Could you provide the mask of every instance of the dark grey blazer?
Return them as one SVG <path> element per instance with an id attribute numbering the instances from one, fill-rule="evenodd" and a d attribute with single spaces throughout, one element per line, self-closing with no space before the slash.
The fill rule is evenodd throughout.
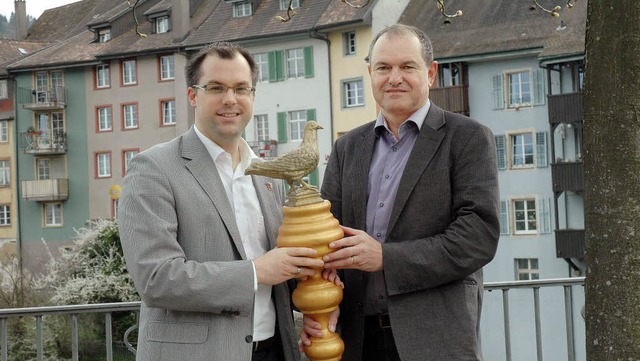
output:
<path id="1" fill-rule="evenodd" d="M 177 360 L 218 361 L 246 361 L 251 359 L 252 347 L 254 293 L 252 263 L 247 260 L 233 212 L 212 158 L 192 128 L 182 136 L 143 152 L 133 158 L 123 184 L 118 213 L 120 235 L 128 270 L 142 299 L 137 355 L 137 361 L 173 361 Z M 263 213 L 264 223 L 271 247 L 275 247 L 277 231 L 282 219 L 281 207 L 284 201 L 283 182 L 254 175 L 253 180 Z M 284 283 L 273 287 L 272 295 L 275 301 L 278 323 L 287 361 L 299 360 L 288 285 Z"/>
<path id="2" fill-rule="evenodd" d="M 383 247 L 384 271 L 391 324 L 398 351 L 403 361 L 454 361 L 481 360 L 479 328 L 483 291 L 482 267 L 494 257 L 499 236 L 499 199 L 495 142 L 492 131 L 468 117 L 444 111 L 432 103 L 402 176 L 390 219 L 386 241 Z M 375 140 L 374 121 L 351 131 L 336 141 L 326 169 L 322 190 L 322 196 L 331 202 L 333 214 L 343 225 L 365 230 L 368 176 Z M 364 273 L 348 269 L 343 275 L 345 286 L 341 307 L 340 330 L 346 346 L 343 361 L 360 361 L 363 338 Z"/>

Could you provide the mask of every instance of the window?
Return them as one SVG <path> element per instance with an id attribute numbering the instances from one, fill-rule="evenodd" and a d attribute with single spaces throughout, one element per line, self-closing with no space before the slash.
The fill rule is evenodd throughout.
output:
<path id="1" fill-rule="evenodd" d="M 11 174 L 10 165 L 10 160 L 0 160 L 0 186 L 6 186 L 10 185 Z"/>
<path id="2" fill-rule="evenodd" d="M 139 153 L 139 149 L 128 149 L 122 151 L 122 158 L 123 172 L 123 176 L 125 175 L 128 170 L 130 161 L 135 155 Z"/>
<path id="3" fill-rule="evenodd" d="M 137 79 L 136 62 L 135 60 L 126 60 L 122 62 L 122 85 L 133 85 L 137 83 Z"/>
<path id="4" fill-rule="evenodd" d="M 111 153 L 109 152 L 102 153 L 96 153 L 96 172 L 97 178 L 106 178 L 111 177 L 111 157 L 110 159 Z"/>
<path id="5" fill-rule="evenodd" d="M 515 234 L 537 234 L 537 222 L 536 203 L 535 199 L 521 199 L 512 201 L 515 232 Z"/>
<path id="6" fill-rule="evenodd" d="M 110 29 L 102 29 L 97 31 L 98 33 L 98 42 L 103 43 L 104 43 L 110 40 L 111 38 L 111 36 Z"/>
<path id="7" fill-rule="evenodd" d="M 38 159 L 37 160 L 37 179 L 40 180 L 47 180 L 51 178 L 51 163 L 49 159 L 47 158 L 40 158 Z"/>
<path id="8" fill-rule="evenodd" d="M 355 31 L 349 31 L 351 32 L 347 32 L 343 33 L 343 39 L 344 55 L 354 55 L 356 52 L 356 35 Z"/>
<path id="9" fill-rule="evenodd" d="M 290 133 L 290 137 L 291 141 L 301 141 L 303 137 L 304 126 L 307 121 L 306 116 L 307 112 L 303 110 L 301 111 L 293 111 L 289 112 Z"/>
<path id="10" fill-rule="evenodd" d="M 533 133 L 524 133 L 522 134 L 515 134 L 511 135 L 512 157 L 511 161 L 512 163 L 512 168 L 517 168 L 534 167 L 534 154 Z"/>
<path id="11" fill-rule="evenodd" d="M 500 74 L 492 76 L 492 109 L 496 110 L 500 110 L 504 109 L 506 103 L 506 108 L 518 110 L 522 107 L 528 107 L 545 104 L 546 99 L 545 86 L 545 77 L 543 69 L 528 69 L 523 70 L 508 72 L 504 74 Z"/>
<path id="12" fill-rule="evenodd" d="M 167 16 L 162 16 L 164 17 L 159 17 L 155 19 L 154 28 L 155 32 L 159 34 L 160 33 L 165 33 L 169 31 L 169 17 Z"/>
<path id="13" fill-rule="evenodd" d="M 280 0 L 280 10 L 288 10 L 290 4 L 291 6 L 291 8 L 294 9 L 298 8 L 300 5 L 300 1 L 298 0 Z"/>
<path id="14" fill-rule="evenodd" d="M 252 6 L 251 2 L 238 2 L 233 4 L 233 17 L 235 18 L 249 16 L 252 14 Z"/>
<path id="15" fill-rule="evenodd" d="M 96 88 L 109 88 L 110 86 L 110 76 L 109 65 L 107 64 L 96 65 Z"/>
<path id="16" fill-rule="evenodd" d="M 498 166 L 498 170 L 515 169 L 529 169 L 534 167 L 547 167 L 549 164 L 548 159 L 547 132 L 529 132 L 518 131 L 505 135 L 495 135 Z M 535 135 L 535 144 L 532 143 Z"/>
<path id="17" fill-rule="evenodd" d="M 508 108 L 514 108 L 524 106 L 529 106 L 532 104 L 530 75 L 529 71 L 524 71 L 520 72 L 507 74 L 508 84 L 508 89 L 509 93 L 507 98 L 508 100 Z"/>
<path id="18" fill-rule="evenodd" d="M 62 203 L 46 203 L 42 206 L 44 207 L 45 223 L 44 221 L 46 227 L 57 227 L 62 226 Z"/>
<path id="19" fill-rule="evenodd" d="M 357 80 L 351 80 L 343 82 L 343 106 L 347 108 L 352 107 L 364 106 L 364 92 L 363 79 Z"/>
<path id="20" fill-rule="evenodd" d="M 175 73 L 174 56 L 172 55 L 160 56 L 160 76 L 161 80 L 173 80 L 175 77 Z"/>
<path id="21" fill-rule="evenodd" d="M 4 80 L 0 80 L 0 99 L 4 99 L 8 98 L 8 83 L 6 79 L 2 79 Z"/>
<path id="22" fill-rule="evenodd" d="M 7 226 L 11 225 L 10 205 L 0 205 L 0 226 Z"/>
<path id="23" fill-rule="evenodd" d="M 443 64 L 438 64 L 437 83 L 438 87 L 445 87 L 456 86 L 461 84 L 461 75 L 462 63 L 445 63 Z"/>
<path id="24" fill-rule="evenodd" d="M 286 51 L 287 65 L 287 78 L 305 78 L 305 61 L 304 52 L 302 48 L 298 48 L 296 49 L 291 49 Z"/>
<path id="25" fill-rule="evenodd" d="M 162 126 L 171 125 L 176 125 L 176 113 L 175 100 L 167 100 L 165 101 L 161 101 Z"/>
<path id="26" fill-rule="evenodd" d="M 268 115 L 264 114 L 262 115 L 255 115 L 254 118 L 256 126 L 256 139 L 259 141 L 269 140 Z"/>
<path id="27" fill-rule="evenodd" d="M 515 259 L 516 276 L 516 280 L 539 280 L 539 274 L 538 259 L 534 258 L 532 259 Z"/>
<path id="28" fill-rule="evenodd" d="M 0 121 L 0 141 L 1 143 L 5 143 L 9 141 L 8 122 L 7 120 L 4 120 Z"/>
<path id="29" fill-rule="evenodd" d="M 134 129 L 138 128 L 138 119 L 137 104 L 123 104 L 122 109 L 123 129 Z"/>
<path id="30" fill-rule="evenodd" d="M 112 131 L 112 110 L 111 106 L 106 106 L 97 108 L 98 126 L 98 131 L 102 132 L 105 131 Z"/>
<path id="31" fill-rule="evenodd" d="M 258 70 L 258 82 L 269 82 L 269 70 L 268 53 L 260 53 L 254 55 L 254 59 Z"/>

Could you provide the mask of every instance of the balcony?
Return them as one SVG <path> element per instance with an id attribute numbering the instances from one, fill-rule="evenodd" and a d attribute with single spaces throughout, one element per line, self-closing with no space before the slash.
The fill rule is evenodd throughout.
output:
<path id="1" fill-rule="evenodd" d="M 558 258 L 569 258 L 584 259 L 585 249 L 585 230 L 581 229 L 561 229 L 559 230 L 555 230 L 556 244 L 556 253 Z"/>
<path id="2" fill-rule="evenodd" d="M 583 162 L 567 162 L 563 163 L 555 163 L 551 165 L 552 173 L 553 191 L 559 193 L 565 191 L 569 191 L 578 193 L 584 191 L 584 169 Z"/>
<path id="3" fill-rule="evenodd" d="M 18 88 L 17 102 L 23 106 L 23 108 L 33 110 L 63 110 L 66 106 L 66 96 L 65 87 L 61 86 L 56 86 L 46 89 L 34 89 Z"/>
<path id="4" fill-rule="evenodd" d="M 551 125 L 555 125 L 563 123 L 579 123 L 583 121 L 583 97 L 582 92 L 576 92 L 574 93 L 559 94 L 553 95 L 548 95 L 548 99 L 549 107 L 548 105 L 549 121 Z"/>
<path id="5" fill-rule="evenodd" d="M 20 133 L 19 138 L 20 149 L 26 154 L 39 155 L 59 155 L 66 154 L 67 150 L 66 133 L 62 131 L 55 131 L 51 132 L 47 131 L 37 131 L 33 132 Z"/>
<path id="6" fill-rule="evenodd" d="M 277 155 L 277 140 L 265 140 L 261 141 L 253 141 L 247 142 L 257 156 L 266 159 L 274 159 Z"/>
<path id="7" fill-rule="evenodd" d="M 68 179 L 47 179 L 45 180 L 36 180 L 22 181 L 21 193 L 23 199 L 30 201 L 46 202 L 53 201 L 64 201 L 68 199 L 69 192 L 68 191 Z"/>
<path id="8" fill-rule="evenodd" d="M 429 92 L 429 98 L 433 103 L 442 108 L 449 111 L 466 115 L 469 115 L 469 108 L 468 85 L 460 85 L 458 86 L 454 86 L 438 88 L 431 88 Z"/>

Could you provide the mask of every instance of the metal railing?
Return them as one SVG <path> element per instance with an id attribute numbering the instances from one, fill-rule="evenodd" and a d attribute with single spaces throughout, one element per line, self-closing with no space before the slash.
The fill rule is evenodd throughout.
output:
<path id="1" fill-rule="evenodd" d="M 12 317 L 34 317 L 36 322 L 36 337 L 37 361 L 43 360 L 43 333 L 42 320 L 44 316 L 57 315 L 70 315 L 72 354 L 72 360 L 77 361 L 79 356 L 78 333 L 78 314 L 105 314 L 106 354 L 106 361 L 113 361 L 112 312 L 132 311 L 136 313 L 136 323 L 127 330 L 124 335 L 124 341 L 130 351 L 136 353 L 128 339 L 129 333 L 136 328 L 140 306 L 140 302 L 124 302 L 122 303 L 113 303 L 57 306 L 4 309 L 0 309 L 0 361 L 8 361 L 7 353 L 8 345 L 7 320 Z M 540 288 L 547 287 L 564 287 L 564 297 L 566 334 L 568 355 L 567 361 L 575 361 L 574 348 L 574 331 L 572 315 L 572 286 L 584 286 L 585 278 L 580 276 L 575 278 L 550 279 L 526 281 L 488 282 L 484 284 L 485 292 L 502 291 L 502 300 L 504 331 L 504 338 L 506 361 L 512 361 L 509 302 L 509 291 L 516 289 L 531 289 L 534 305 L 537 360 L 542 361 L 542 338 L 540 310 Z"/>

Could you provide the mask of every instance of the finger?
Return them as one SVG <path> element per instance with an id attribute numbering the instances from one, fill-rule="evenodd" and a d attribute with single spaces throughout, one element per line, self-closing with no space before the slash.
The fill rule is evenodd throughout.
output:
<path id="1" fill-rule="evenodd" d="M 328 329 L 332 332 L 335 332 L 339 316 L 340 312 L 340 309 L 338 308 L 330 314 L 329 321 Z"/>
<path id="2" fill-rule="evenodd" d="M 282 247 L 277 249 L 283 250 L 287 255 L 294 257 L 313 257 L 317 256 L 317 252 L 315 249 L 306 247 Z"/>
<path id="3" fill-rule="evenodd" d="M 359 230 L 345 226 L 340 225 L 340 226 L 343 231 L 345 235 L 345 238 L 349 236 L 353 236 L 358 234 L 359 233 L 363 231 Z"/>

